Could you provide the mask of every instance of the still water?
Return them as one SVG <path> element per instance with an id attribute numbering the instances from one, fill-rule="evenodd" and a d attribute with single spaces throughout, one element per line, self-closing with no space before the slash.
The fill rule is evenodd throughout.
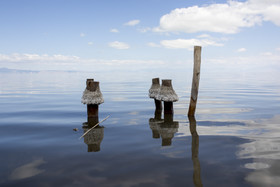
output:
<path id="1" fill-rule="evenodd" d="M 151 72 L 126 74 L 118 73 L 114 75 L 71 72 L 1 72 L 0 77 L 0 164 L 0 186 L 119 186 L 123 187 L 138 186 L 273 186 L 279 186 L 280 182 L 280 88 L 280 82 L 246 75 L 230 77 L 225 75 L 219 79 L 212 74 L 202 75 L 196 117 L 189 120 L 187 116 L 191 82 L 191 77 L 181 73 L 167 77 L 162 74 L 155 75 Z M 164 121 L 164 114 L 156 114 L 153 100 L 148 97 L 148 91 L 151 85 L 151 79 L 158 76 L 162 78 L 172 78 L 173 87 L 179 96 L 179 101 L 174 104 L 174 115 L 172 120 Z M 85 85 L 86 78 L 94 78 L 100 82 L 100 86 L 105 102 L 99 106 L 99 122 L 110 114 L 109 118 L 83 138 L 78 139 L 84 132 L 83 123 L 87 122 L 86 106 L 81 103 L 81 98 Z"/>

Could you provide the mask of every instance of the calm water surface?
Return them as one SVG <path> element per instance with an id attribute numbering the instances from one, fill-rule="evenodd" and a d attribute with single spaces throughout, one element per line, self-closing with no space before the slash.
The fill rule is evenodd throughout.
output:
<path id="1" fill-rule="evenodd" d="M 210 74 L 201 77 L 199 97 L 196 119 L 189 120 L 187 116 L 191 82 L 191 78 L 183 73 L 179 73 L 170 77 L 164 77 L 164 73 L 157 75 L 150 73 L 132 73 L 125 76 L 121 73 L 115 75 L 83 73 L 39 72 L 6 72 L 0 74 L 0 149 L 1 153 L 0 186 L 143 186 L 276 186 L 280 185 L 280 103 L 280 82 L 246 75 L 239 77 L 222 76 L 218 78 Z M 164 114 L 155 116 L 154 103 L 148 96 L 151 80 L 155 75 L 164 78 L 172 78 L 174 88 L 180 99 L 174 106 L 174 115 L 172 121 L 164 121 Z M 83 123 L 87 122 L 86 106 L 81 103 L 82 92 L 85 88 L 85 80 L 92 77 L 99 81 L 105 101 L 99 108 L 99 121 L 110 115 L 108 119 L 101 124 L 102 126 L 90 132 L 85 138 L 78 139 L 84 133 Z M 79 131 L 72 131 L 77 127 Z"/>

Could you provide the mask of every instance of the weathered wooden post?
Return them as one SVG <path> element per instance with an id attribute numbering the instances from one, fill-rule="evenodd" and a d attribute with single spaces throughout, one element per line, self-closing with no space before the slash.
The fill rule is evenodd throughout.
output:
<path id="1" fill-rule="evenodd" d="M 100 82 L 96 82 L 92 80 L 94 79 L 87 79 L 87 86 L 84 92 L 83 91 L 82 101 L 80 101 L 84 104 L 87 104 L 87 108 L 88 124 L 90 126 L 92 126 L 98 123 L 98 112 L 99 104 L 103 103 L 104 101 L 103 96 L 100 90 L 99 83 Z"/>
<path id="2" fill-rule="evenodd" d="M 198 95 L 199 85 L 200 74 L 201 58 L 201 46 L 194 46 L 194 60 L 193 75 L 192 84 L 191 95 L 189 107 L 188 116 L 194 116 L 195 114 L 196 107 Z"/>
<path id="3" fill-rule="evenodd" d="M 156 94 L 156 99 L 159 100 L 164 101 L 164 113 L 167 114 L 173 114 L 173 102 L 175 102 L 179 100 L 178 96 L 177 95 L 173 89 L 171 80 L 169 79 L 165 79 L 167 80 L 162 80 L 162 84 L 160 88 L 159 94 L 157 96 Z"/>
<path id="4" fill-rule="evenodd" d="M 193 181 L 195 186 L 197 187 L 201 187 L 203 186 L 200 175 L 200 164 L 198 154 L 199 156 L 199 136 L 196 130 L 196 120 L 194 116 L 189 116 L 190 131 L 192 136 L 192 152 L 193 170 Z"/>
<path id="5" fill-rule="evenodd" d="M 158 94 L 160 90 L 160 82 L 159 78 L 153 78 L 152 80 L 152 84 L 150 89 L 149 90 L 149 97 L 154 99 L 156 110 L 156 111 L 160 112 L 159 111 L 161 112 L 162 108 L 162 104 L 161 100 L 157 100 L 156 97 Z"/>
<path id="6" fill-rule="evenodd" d="M 153 78 L 152 80 L 152 84 L 149 90 L 149 97 L 154 99 L 155 107 L 154 118 L 150 118 L 149 120 L 149 124 L 152 131 L 153 138 L 160 138 L 159 129 L 159 123 L 162 122 L 161 116 L 162 112 L 162 104 L 161 100 L 157 100 L 156 97 L 159 93 L 160 87 L 160 82 L 159 78 Z"/>
<path id="7" fill-rule="evenodd" d="M 156 107 L 155 113 L 155 117 L 150 119 L 149 121 L 150 127 L 153 133 L 153 138 L 162 138 L 162 146 L 170 146 L 175 133 L 178 131 L 178 122 L 174 122 L 173 119 L 173 102 L 174 102 L 178 101 L 178 97 L 174 90 L 173 91 L 172 83 L 170 79 L 164 80 L 162 80 L 162 85 L 160 86 L 159 82 L 159 78 L 156 78 L 152 79 L 152 85 L 149 91 L 149 94 L 150 98 L 154 98 L 155 103 Z M 162 106 L 161 102 L 163 101 L 164 103 L 164 120 L 161 119 L 162 110 Z"/>
<path id="8" fill-rule="evenodd" d="M 90 90 L 88 89 L 90 89 L 89 86 L 89 82 L 93 82 L 95 80 L 93 79 L 87 79 L 86 82 L 86 89 Z"/>

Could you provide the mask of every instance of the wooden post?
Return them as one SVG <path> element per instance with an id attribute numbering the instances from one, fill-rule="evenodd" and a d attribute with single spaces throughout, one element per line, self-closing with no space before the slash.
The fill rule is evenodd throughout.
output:
<path id="1" fill-rule="evenodd" d="M 159 78 L 153 78 L 152 81 L 152 85 L 150 91 L 149 89 L 150 94 L 149 92 L 150 97 L 153 97 L 154 98 L 154 102 L 155 104 L 156 110 L 162 110 L 162 104 L 161 100 L 157 100 L 155 97 L 155 95 L 156 93 L 154 92 L 159 92 L 160 86 L 160 82 Z"/>
<path id="2" fill-rule="evenodd" d="M 172 114 L 173 116 L 173 102 L 164 101 L 164 114 Z"/>
<path id="3" fill-rule="evenodd" d="M 161 111 L 162 109 L 162 102 L 160 100 L 154 99 L 154 103 L 155 103 L 156 110 Z"/>
<path id="4" fill-rule="evenodd" d="M 99 106 L 98 104 L 87 104 L 87 110 L 88 122 L 89 126 L 95 125 L 99 121 L 98 116 L 98 112 L 99 114 L 98 110 Z M 87 81 L 87 89 L 90 91 L 95 92 L 99 86 L 99 82 L 89 81 Z"/>
<path id="5" fill-rule="evenodd" d="M 99 108 L 97 104 L 88 104 L 87 107 L 88 124 L 89 128 L 90 127 L 94 125 L 99 122 L 98 108 Z"/>
<path id="6" fill-rule="evenodd" d="M 178 100 L 178 98 L 174 90 L 173 89 L 172 84 L 172 80 L 168 79 L 164 79 L 166 80 L 162 80 L 162 89 L 163 87 L 166 89 L 162 90 L 161 90 L 160 94 L 162 94 L 164 98 L 162 98 L 162 99 L 164 103 L 164 114 L 172 114 L 173 116 L 173 102 Z M 171 97 L 174 97 L 172 98 L 176 100 L 171 101 L 170 99 Z M 170 98 L 168 98 L 169 96 Z M 175 98 L 176 96 L 176 99 Z"/>
<path id="7" fill-rule="evenodd" d="M 191 95 L 189 107 L 188 116 L 194 116 L 195 114 L 196 107 L 198 94 L 199 86 L 200 73 L 201 59 L 201 46 L 194 46 L 194 60 L 193 75 L 192 84 Z"/>
<path id="8" fill-rule="evenodd" d="M 86 89 L 88 89 L 89 91 L 90 87 L 89 84 L 91 84 L 89 83 L 94 81 L 94 79 L 87 79 L 86 82 Z"/>
<path id="9" fill-rule="evenodd" d="M 154 119 L 160 121 L 161 119 L 162 113 L 162 109 L 160 110 L 155 110 L 154 115 Z"/>

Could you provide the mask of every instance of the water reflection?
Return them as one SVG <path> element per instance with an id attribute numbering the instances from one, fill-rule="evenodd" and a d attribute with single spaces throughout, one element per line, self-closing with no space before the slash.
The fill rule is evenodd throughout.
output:
<path id="1" fill-rule="evenodd" d="M 202 187 L 203 185 L 201 181 L 200 172 L 200 164 L 198 154 L 199 156 L 199 136 L 196 130 L 196 121 L 195 117 L 189 117 L 190 130 L 192 137 L 192 152 L 193 170 L 193 181 L 195 186 L 198 187 Z"/>
<path id="2" fill-rule="evenodd" d="M 159 132 L 161 136 L 162 140 L 162 146 L 170 146 L 172 143 L 172 138 L 173 138 L 175 133 L 178 132 L 179 124 L 179 122 L 175 121 L 173 121 L 173 114 L 164 114 L 164 120 L 163 122 L 159 124 Z"/>
<path id="3" fill-rule="evenodd" d="M 155 118 L 150 118 L 149 120 L 149 124 L 152 131 L 152 134 L 153 138 L 157 139 L 160 138 L 159 128 L 159 124 L 163 122 L 163 120 L 161 118 L 162 110 L 155 110 L 154 117 Z"/>
<path id="4" fill-rule="evenodd" d="M 90 131 L 84 136 L 84 144 L 85 142 L 88 146 L 88 152 L 99 152 L 100 150 L 100 146 L 102 141 L 104 137 L 104 127 L 98 125 Z M 91 128 L 88 124 L 90 123 L 84 123 L 83 126 L 84 133 L 90 129 Z"/>
<path id="5" fill-rule="evenodd" d="M 154 138 L 162 138 L 162 146 L 170 146 L 172 143 L 172 138 L 173 138 L 175 133 L 178 132 L 179 124 L 179 122 L 175 121 L 173 121 L 173 114 L 164 114 L 164 119 L 161 118 L 162 110 L 155 110 L 154 118 L 150 118 L 149 120 L 149 124 L 152 131 L 153 137 Z"/>
<path id="6" fill-rule="evenodd" d="M 280 140 L 279 136 L 280 132 L 280 115 L 276 115 L 270 119 L 248 120 L 236 121 L 232 120 L 224 121 L 204 121 L 200 122 L 200 135 L 211 136 L 237 137 L 248 141 L 245 142 L 238 145 L 238 149 L 236 153 L 236 157 L 243 160 L 244 164 L 241 165 L 241 168 L 246 168 L 248 172 L 244 180 L 256 186 L 279 186 L 280 180 L 279 174 L 280 162 L 280 146 L 279 144 Z M 194 167 L 194 176 L 201 171 L 198 168 L 199 163 L 194 154 L 198 153 L 198 147 L 196 151 L 194 147 L 198 146 L 198 136 L 193 125 L 195 121 L 190 120 L 190 129 L 192 136 L 192 156 Z"/>
<path id="7" fill-rule="evenodd" d="M 84 144 L 85 142 L 88 146 L 88 152 L 99 152 L 100 150 L 100 146 L 104 136 L 104 127 L 98 125 L 90 131 L 84 136 Z M 97 116 L 89 116 L 88 114 L 88 122 L 84 123 L 83 122 L 83 127 L 84 133 L 86 132 L 95 125 L 99 122 L 98 114 Z"/>
<path id="8" fill-rule="evenodd" d="M 251 183 L 256 186 L 279 186 L 280 180 L 279 174 L 280 162 L 280 146 L 279 144 L 280 140 L 279 136 L 280 132 L 280 115 L 276 115 L 270 119 L 262 119 L 257 122 L 251 123 L 245 123 L 252 129 L 261 129 L 258 134 L 254 133 L 246 135 L 244 138 L 249 139 L 250 142 L 239 145 L 240 150 L 236 153 L 238 157 L 244 159 L 253 159 L 249 161 L 251 162 L 245 164 L 244 167 L 253 171 L 246 176 L 245 180 Z"/>
<path id="9" fill-rule="evenodd" d="M 23 165 L 13 170 L 9 178 L 11 180 L 16 180 L 29 178 L 35 176 L 44 172 L 45 170 L 39 168 L 42 164 L 47 163 L 42 159 L 38 159 Z"/>

